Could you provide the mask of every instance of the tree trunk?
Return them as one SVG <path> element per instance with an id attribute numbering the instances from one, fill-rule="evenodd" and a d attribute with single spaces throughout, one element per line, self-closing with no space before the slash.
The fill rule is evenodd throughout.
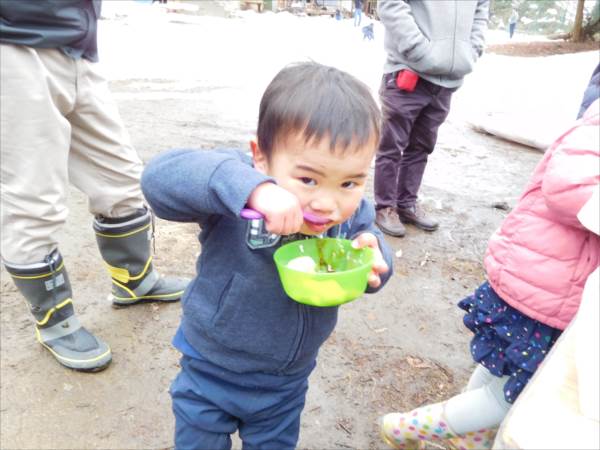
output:
<path id="1" fill-rule="evenodd" d="M 585 0 L 578 0 L 574 26 L 573 29 L 573 34 L 572 42 L 582 42 L 584 37 L 583 32 L 583 16 L 584 4 Z"/>

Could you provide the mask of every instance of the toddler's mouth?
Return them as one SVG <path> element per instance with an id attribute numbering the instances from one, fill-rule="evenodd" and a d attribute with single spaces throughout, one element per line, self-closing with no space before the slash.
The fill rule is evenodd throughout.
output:
<path id="1" fill-rule="evenodd" d="M 319 216 L 315 214 L 305 211 L 303 214 L 305 221 L 306 222 L 313 225 L 323 225 L 327 224 L 331 222 L 331 220 L 325 217 Z"/>
<path id="2" fill-rule="evenodd" d="M 322 223 L 316 223 L 305 219 L 304 223 L 307 228 L 313 233 L 316 234 L 321 234 L 331 227 L 331 225 L 335 222 L 327 220 L 329 221 Z"/>

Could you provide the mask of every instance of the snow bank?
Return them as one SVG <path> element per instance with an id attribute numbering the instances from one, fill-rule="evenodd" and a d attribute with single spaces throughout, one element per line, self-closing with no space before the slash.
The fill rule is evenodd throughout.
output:
<path id="1" fill-rule="evenodd" d="M 133 2 L 105 2 L 105 14 L 114 19 L 101 21 L 99 37 L 101 64 L 109 80 L 167 80 L 185 89 L 211 89 L 211 101 L 220 108 L 216 113 L 233 116 L 234 120 L 255 125 L 260 97 L 267 84 L 282 67 L 292 62 L 312 60 L 348 71 L 366 83 L 376 98 L 385 54 L 383 47 L 383 25 L 374 21 L 375 40 L 363 40 L 360 27 L 354 27 L 351 19 L 337 21 L 329 17 L 300 17 L 287 13 L 256 13 L 246 10 L 241 17 L 229 19 L 172 13 L 147 3 Z M 455 123 L 502 120 L 503 126 L 519 133 L 533 133 L 535 140 L 548 141 L 575 117 L 582 94 L 593 69 L 597 63 L 597 52 L 534 58 L 523 58 L 485 54 L 454 97 L 450 120 Z M 488 31 L 488 43 L 499 43 L 507 40 L 506 32 Z M 519 40 L 534 40 L 534 36 L 520 35 Z M 362 26 L 372 21 L 364 16 Z"/>

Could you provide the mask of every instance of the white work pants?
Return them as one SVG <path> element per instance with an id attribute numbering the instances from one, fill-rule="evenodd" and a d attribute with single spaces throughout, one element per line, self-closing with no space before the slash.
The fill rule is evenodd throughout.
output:
<path id="1" fill-rule="evenodd" d="M 26 264 L 40 261 L 57 246 L 56 234 L 67 219 L 67 198 L 69 181 L 88 196 L 90 213 L 109 217 L 119 217 L 131 214 L 144 205 L 139 182 L 143 164 L 133 148 L 110 93 L 105 79 L 97 73 L 95 64 L 83 59 L 75 60 L 54 49 L 36 49 L 24 46 L 1 44 L 0 49 L 1 79 L 0 83 L 1 217 L 1 253 L 5 263 Z"/>

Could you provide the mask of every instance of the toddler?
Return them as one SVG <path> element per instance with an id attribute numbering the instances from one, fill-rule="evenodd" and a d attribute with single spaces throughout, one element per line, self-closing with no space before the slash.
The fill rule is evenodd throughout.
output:
<path id="1" fill-rule="evenodd" d="M 173 344 L 182 352 L 181 370 L 171 387 L 175 426 L 175 448 L 230 449 L 230 435 L 238 430 L 244 448 L 295 449 L 310 373 L 315 367 L 318 350 L 335 328 L 338 307 L 322 308 L 303 305 L 288 298 L 282 288 L 272 256 L 284 242 L 318 236 L 348 238 L 358 247 L 373 247 L 376 258 L 369 278 L 367 292 L 376 292 L 391 276 L 391 253 L 374 224 L 374 207 L 363 198 L 368 172 L 379 139 L 380 113 L 367 87 L 349 74 L 315 63 L 300 63 L 283 69 L 270 83 L 261 99 L 256 142 L 251 142 L 252 158 L 237 150 L 176 150 L 164 153 L 149 163 L 142 177 L 143 192 L 158 216 L 168 220 L 198 223 L 202 229 L 199 238 L 203 249 L 197 263 L 197 274 L 182 298 L 183 316 Z M 265 220 L 245 220 L 239 216 L 245 206 L 260 212 Z M 302 214 L 317 216 L 319 223 L 306 221 Z"/>
<path id="2" fill-rule="evenodd" d="M 471 344 L 471 355 L 478 364 L 464 392 L 444 402 L 415 409 L 407 413 L 390 413 L 381 418 L 381 433 L 386 443 L 395 448 L 419 448 L 423 441 L 447 441 L 453 447 L 462 449 L 491 448 L 494 431 L 558 337 L 570 322 L 577 311 L 586 279 L 599 265 L 600 239 L 579 222 L 576 215 L 591 196 L 600 179 L 598 101 L 588 109 L 585 117 L 553 143 L 538 165 L 518 203 L 490 240 L 484 261 L 488 280 L 471 295 L 459 302 L 459 307 L 466 311 L 463 322 L 474 334 Z"/>

